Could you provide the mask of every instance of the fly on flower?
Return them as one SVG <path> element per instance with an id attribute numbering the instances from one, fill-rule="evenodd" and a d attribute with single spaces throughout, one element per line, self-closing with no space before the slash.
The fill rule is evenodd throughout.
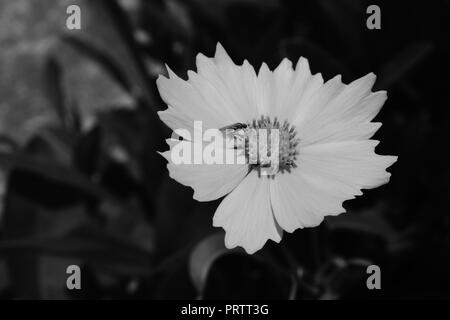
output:
<path id="1" fill-rule="evenodd" d="M 171 162 L 170 150 L 161 154 L 168 160 L 168 168 L 171 178 L 194 189 L 194 198 L 200 201 L 211 201 L 225 196 L 213 216 L 213 226 L 225 228 L 225 244 L 229 249 L 240 245 L 250 254 L 262 248 L 268 239 L 280 242 L 283 231 L 292 232 L 299 228 L 318 226 L 327 215 L 337 215 L 344 212 L 343 202 L 362 194 L 361 189 L 375 188 L 389 181 L 390 174 L 385 170 L 397 160 L 397 156 L 383 156 L 375 153 L 375 147 L 380 142 L 370 139 L 382 124 L 372 121 L 388 97 L 385 91 L 371 92 L 376 76 L 371 73 L 347 85 L 342 83 L 340 75 L 325 82 L 320 74 L 311 74 L 308 61 L 300 57 L 294 69 L 291 61 L 285 58 L 273 72 L 264 63 L 257 73 L 246 60 L 241 66 L 233 62 L 222 46 L 218 44 L 214 58 L 208 58 L 201 54 L 197 56 L 197 72 L 189 71 L 187 81 L 182 80 L 169 69 L 169 78 L 160 76 L 157 81 L 159 92 L 169 108 L 159 113 L 161 120 L 174 130 L 181 128 L 192 130 L 194 121 L 201 120 L 207 128 L 232 129 L 246 142 L 251 141 L 252 133 L 261 129 L 278 132 L 277 165 L 276 171 L 270 173 L 270 179 L 261 175 L 260 170 L 269 164 L 257 155 L 255 163 L 217 164 L 175 164 Z M 242 148 L 248 159 L 255 155 L 245 142 Z M 179 140 L 169 139 L 168 143 L 171 149 Z M 183 139 L 182 144 L 195 144 L 188 139 Z"/>
<path id="2" fill-rule="evenodd" d="M 245 130 L 247 127 L 247 125 L 242 123 L 236 123 L 231 125 L 223 127 L 219 129 L 225 136 L 226 139 L 232 139 L 233 141 L 233 147 L 237 147 L 236 148 L 244 143 L 246 139 Z"/>

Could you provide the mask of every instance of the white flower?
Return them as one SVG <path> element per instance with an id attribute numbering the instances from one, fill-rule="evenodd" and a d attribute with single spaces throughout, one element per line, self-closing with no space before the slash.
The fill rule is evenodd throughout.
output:
<path id="1" fill-rule="evenodd" d="M 299 228 L 318 226 L 327 215 L 336 215 L 345 212 L 342 202 L 362 194 L 361 189 L 375 188 L 389 181 L 390 173 L 384 171 L 397 160 L 396 156 L 378 156 L 374 150 L 379 141 L 370 139 L 382 124 L 370 121 L 377 115 L 387 97 L 386 91 L 370 92 L 376 77 L 371 73 L 347 85 L 343 84 L 339 75 L 324 83 L 321 74 L 312 75 L 307 60 L 301 57 L 294 70 L 291 61 L 285 58 L 273 72 L 263 63 L 257 75 L 251 65 L 246 61 L 240 66 L 234 64 L 222 46 L 218 44 L 214 58 L 208 58 L 199 53 L 196 61 L 198 72 L 188 71 L 188 81 L 182 80 L 169 69 L 169 78 L 159 76 L 157 84 L 161 96 L 169 108 L 159 113 L 161 120 L 174 130 L 181 128 L 192 130 L 193 122 L 200 119 L 207 128 L 221 128 L 238 123 L 246 123 L 250 127 L 279 128 L 285 145 L 280 151 L 280 171 L 270 178 L 258 175 L 257 167 L 246 164 L 222 165 L 215 164 L 188 165 L 171 163 L 170 150 L 162 154 L 167 159 L 170 176 L 177 181 L 194 189 L 194 198 L 200 201 L 210 201 L 225 196 L 214 215 L 213 226 L 225 228 L 225 244 L 229 249 L 240 245 L 250 254 L 262 248 L 268 238 L 279 243 L 283 231 L 292 232 Z M 179 141 L 171 139 L 168 144 L 172 147 Z M 185 139 L 182 143 L 192 143 Z"/>

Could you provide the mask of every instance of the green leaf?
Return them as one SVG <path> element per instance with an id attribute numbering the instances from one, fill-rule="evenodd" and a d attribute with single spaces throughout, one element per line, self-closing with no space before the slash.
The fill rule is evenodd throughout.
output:
<path id="1" fill-rule="evenodd" d="M 231 253 L 243 253 L 243 251 L 239 249 L 234 249 L 230 250 L 225 247 L 224 242 L 224 233 L 220 232 L 212 235 L 204 239 L 197 244 L 192 251 L 189 260 L 189 273 L 192 281 L 200 297 L 202 296 L 207 278 L 210 270 L 213 264 L 218 258 Z"/>
<path id="2" fill-rule="evenodd" d="M 65 42 L 73 47 L 81 53 L 96 62 L 127 92 L 131 94 L 133 93 L 133 87 L 124 71 L 121 68 L 118 62 L 117 62 L 106 52 L 102 50 L 98 47 L 91 41 L 82 38 L 77 36 L 65 35 L 61 39 Z"/>
<path id="3" fill-rule="evenodd" d="M 42 176 L 53 181 L 71 186 L 98 197 L 102 197 L 107 196 L 107 193 L 100 187 L 94 184 L 85 176 L 72 169 L 49 160 L 31 156 L 19 152 L 15 153 L 0 152 L 0 165 L 5 165 L 34 173 Z"/>
<path id="4" fill-rule="evenodd" d="M 46 60 L 44 72 L 44 86 L 46 94 L 51 105 L 55 111 L 62 125 L 65 129 L 69 129 L 77 131 L 79 130 L 80 115 L 76 103 L 68 94 L 65 89 L 64 80 L 64 71 L 58 59 L 53 55 L 49 55 Z"/>
<path id="5" fill-rule="evenodd" d="M 333 300 L 338 299 L 349 294 L 351 295 L 353 291 L 361 290 L 362 286 L 366 291 L 365 285 L 365 281 L 367 277 L 366 268 L 373 263 L 371 261 L 364 259 L 345 259 L 340 257 L 336 257 L 327 262 L 318 272 L 316 275 L 316 282 L 324 289 L 319 299 L 324 300 Z"/>
<path id="6" fill-rule="evenodd" d="M 23 238 L 5 240 L 0 242 L 0 255 L 20 254 L 22 256 L 30 256 L 40 255 L 78 258 L 89 264 L 89 263 L 109 268 L 115 270 L 127 270 L 130 274 L 139 275 L 149 275 L 153 266 L 151 253 L 148 251 L 136 246 L 127 239 L 113 234 L 107 231 L 103 228 L 92 223 L 87 224 L 77 227 L 64 235 L 40 235 Z"/>
<path id="7" fill-rule="evenodd" d="M 41 154 L 46 157 L 51 155 L 51 158 L 55 160 L 58 163 L 62 165 L 70 166 L 72 162 L 72 150 L 75 144 L 77 137 L 69 130 L 59 127 L 44 127 L 36 133 L 36 134 L 29 142 L 27 146 L 28 150 L 32 149 L 33 154 L 37 156 Z"/>
<path id="8" fill-rule="evenodd" d="M 18 150 L 20 146 L 19 145 L 13 138 L 6 134 L 2 133 L 0 133 L 0 151 L 10 152 Z"/>
<path id="9" fill-rule="evenodd" d="M 55 110 L 62 123 L 65 125 L 67 124 L 67 114 L 66 107 L 65 94 L 63 86 L 63 76 L 61 66 L 54 56 L 48 56 L 45 67 L 45 79 L 44 83 L 46 84 L 45 89 L 52 106 Z"/>
<path id="10" fill-rule="evenodd" d="M 357 212 L 351 212 L 337 216 L 330 216 L 325 219 L 325 224 L 331 231 L 336 230 L 340 230 L 355 231 L 380 237 L 386 243 L 388 252 L 391 254 L 408 249 L 412 243 L 409 238 L 409 230 L 396 230 L 386 217 L 386 204 L 380 203 L 374 207 Z"/>
<path id="11" fill-rule="evenodd" d="M 147 71 L 146 65 L 141 52 L 140 52 L 138 43 L 136 41 L 133 27 L 125 12 L 117 2 L 117 0 L 100 0 L 98 3 L 114 23 L 111 26 L 117 34 L 125 48 L 130 59 L 131 64 L 128 68 L 133 69 L 133 79 L 135 82 L 136 88 L 134 93 L 145 101 L 148 107 L 157 112 L 155 102 L 152 92 L 154 85 L 154 79 L 152 79 Z"/>
<path id="12" fill-rule="evenodd" d="M 386 240 L 391 240 L 397 236 L 397 232 L 388 221 L 384 217 L 383 212 L 384 208 L 381 204 L 376 207 L 364 210 L 358 213 L 356 212 L 351 212 L 336 216 L 331 216 L 326 218 L 325 222 L 329 229 L 333 230 L 342 229 L 350 230 L 380 236 Z"/>

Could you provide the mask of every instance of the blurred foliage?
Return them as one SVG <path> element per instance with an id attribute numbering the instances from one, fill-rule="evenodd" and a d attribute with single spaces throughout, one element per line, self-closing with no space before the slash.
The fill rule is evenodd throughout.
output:
<path id="1" fill-rule="evenodd" d="M 27 52 L 38 65 L 41 86 L 1 105 L 39 103 L 39 109 L 3 129 L 0 138 L 0 157 L 3 206 L 0 224 L 0 298 L 95 299 L 122 298 L 242 298 L 309 299 L 423 297 L 450 297 L 450 218 L 448 214 L 449 171 L 446 151 L 449 122 L 446 73 L 449 69 L 449 1 L 440 1 L 426 8 L 406 1 L 376 2 L 382 9 L 382 30 L 370 31 L 365 28 L 365 8 L 374 1 L 217 0 L 79 1 L 84 19 L 82 32 L 57 31 L 38 52 Z M 399 162 L 390 170 L 393 174 L 390 183 L 346 204 L 348 214 L 327 218 L 322 226 L 285 235 L 281 245 L 268 244 L 257 254 L 249 256 L 239 249 L 227 250 L 223 245 L 223 233 L 211 228 L 212 215 L 219 201 L 202 204 L 192 200 L 192 191 L 169 178 L 162 158 L 155 152 L 165 149 L 164 139 L 171 133 L 157 118 L 156 111 L 166 108 L 158 95 L 154 79 L 165 70 L 165 63 L 181 75 L 194 68 L 195 56 L 199 51 L 211 56 L 219 40 L 238 64 L 246 57 L 255 67 L 266 61 L 272 68 L 285 56 L 295 61 L 301 56 L 307 57 L 314 72 L 322 72 L 326 80 L 341 72 L 346 83 L 371 71 L 379 76 L 375 87 L 389 90 L 389 99 L 378 118 L 384 125 L 376 137 L 382 140 L 378 153 L 399 155 Z M 83 290 L 73 293 L 65 289 L 65 268 L 71 264 L 79 264 L 83 271 Z M 382 271 L 382 290 L 374 292 L 365 288 L 366 266 L 378 264 Z M 23 131 L 13 131 L 42 111 L 42 99 L 51 118 Z M 55 2 L 47 2 L 41 7 L 54 8 L 52 23 L 64 24 L 65 10 L 54 9 Z M 0 1 L 3 12 L 32 10 L 20 0 L 16 6 Z M 0 41 L 7 43 L 15 40 L 0 33 Z M 23 66 L 19 71 L 22 78 L 28 67 Z M 21 29 L 16 22 L 14 30 L 18 35 Z M 8 61 L 3 55 L 1 67 Z M 22 20 L 25 28 L 32 28 Z"/>

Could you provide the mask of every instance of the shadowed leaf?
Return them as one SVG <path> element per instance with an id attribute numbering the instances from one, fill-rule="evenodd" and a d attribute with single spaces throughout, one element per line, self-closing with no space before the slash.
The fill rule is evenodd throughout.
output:
<path id="1" fill-rule="evenodd" d="M 117 81 L 125 91 L 131 94 L 133 93 L 133 88 L 127 77 L 119 65 L 108 53 L 103 51 L 90 41 L 87 40 L 80 37 L 70 36 L 63 36 L 62 39 L 65 42 L 69 44 L 83 54 L 99 64 L 113 79 Z"/>
<path id="2" fill-rule="evenodd" d="M 220 232 L 210 236 L 201 241 L 197 245 L 192 251 L 189 261 L 189 271 L 192 281 L 200 296 L 202 295 L 209 272 L 215 260 L 224 255 L 232 253 L 238 253 L 243 251 L 236 249 L 230 250 L 225 247 L 224 242 L 224 233 Z"/>
<path id="3" fill-rule="evenodd" d="M 88 178 L 68 167 L 60 165 L 51 161 L 46 161 L 36 157 L 20 153 L 10 153 L 0 152 L 0 165 L 6 165 L 39 175 L 50 180 L 67 185 L 82 190 L 91 195 L 101 197 L 107 194 L 99 187 L 90 182 Z"/>
<path id="4" fill-rule="evenodd" d="M 36 255 L 48 255 L 62 257 L 73 257 L 81 259 L 85 262 L 107 267 L 113 270 L 125 270 L 133 274 L 143 275 L 150 274 L 152 264 L 151 253 L 132 244 L 129 240 L 111 233 L 96 225 L 91 223 L 76 228 L 62 236 L 57 234 L 53 235 L 32 236 L 25 238 L 12 239 L 0 241 L 0 254 L 5 255 L 15 255 L 20 254 L 21 256 Z"/>
<path id="5" fill-rule="evenodd" d="M 392 227 L 388 221 L 383 216 L 381 207 L 378 208 L 368 209 L 358 214 L 354 212 L 344 214 L 334 217 L 329 217 L 325 220 L 328 227 L 332 230 L 340 229 L 357 231 L 380 236 L 386 240 L 391 239 L 397 235 L 396 231 Z"/>
<path id="6" fill-rule="evenodd" d="M 53 57 L 49 56 L 46 61 L 45 74 L 45 79 L 44 83 L 46 84 L 45 88 L 49 99 L 53 108 L 54 108 L 61 122 L 65 125 L 67 125 L 67 112 L 66 107 L 65 94 L 63 86 L 63 79 L 62 70 L 60 65 L 58 61 Z"/>

